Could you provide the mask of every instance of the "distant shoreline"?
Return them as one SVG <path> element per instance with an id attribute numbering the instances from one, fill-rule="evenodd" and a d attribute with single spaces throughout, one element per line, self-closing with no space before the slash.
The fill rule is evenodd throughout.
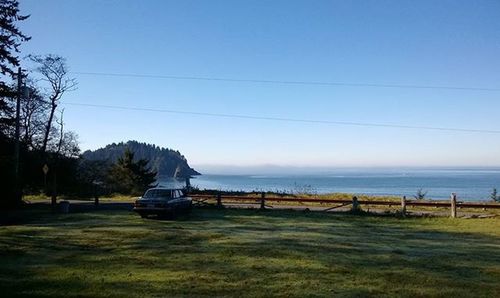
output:
<path id="1" fill-rule="evenodd" d="M 385 171 L 350 171 L 322 174 L 298 174 L 292 173 L 276 175 L 267 174 L 253 175 L 220 175 L 208 174 L 192 177 L 190 181 L 191 186 L 201 189 L 217 190 L 231 192 L 269 192 L 294 194 L 299 193 L 316 194 L 320 195 L 336 193 L 362 195 L 367 195 L 375 197 L 413 197 L 419 189 L 427 193 L 426 198 L 437 200 L 447 200 L 452 193 L 456 193 L 459 200 L 476 201 L 488 201 L 493 188 L 500 189 L 500 170 L 491 169 L 432 170 L 404 171 L 399 170 Z M 165 178 L 159 178 L 160 186 L 166 186 L 184 187 L 186 179 Z"/>

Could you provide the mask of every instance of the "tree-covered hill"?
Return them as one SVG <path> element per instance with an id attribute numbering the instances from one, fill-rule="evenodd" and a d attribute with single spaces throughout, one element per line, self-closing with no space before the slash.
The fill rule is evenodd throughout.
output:
<path id="1" fill-rule="evenodd" d="M 113 143 L 103 148 L 98 149 L 94 151 L 87 151 L 83 153 L 83 158 L 90 160 L 104 160 L 114 163 L 118 158 L 122 156 L 127 148 L 134 152 L 135 159 L 145 159 L 149 160 L 149 164 L 153 170 L 157 172 L 158 176 L 183 178 L 195 175 L 201 175 L 197 171 L 190 167 L 185 157 L 178 151 L 157 146 L 153 144 L 142 143 L 135 141 L 129 141 L 127 142 Z"/>

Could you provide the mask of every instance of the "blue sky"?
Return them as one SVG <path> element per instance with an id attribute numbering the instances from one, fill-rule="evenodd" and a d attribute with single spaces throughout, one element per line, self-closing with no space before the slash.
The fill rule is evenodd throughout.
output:
<path id="1" fill-rule="evenodd" d="M 234 78 L 245 79 L 454 86 L 488 88 L 500 88 L 500 1 L 166 1 L 130 1 L 22 0 L 21 9 L 32 16 L 20 26 L 33 39 L 22 47 L 23 54 L 55 53 L 66 57 L 72 71 Z M 203 170 L 215 165 L 232 166 L 251 166 L 269 164 L 284 166 L 355 166 L 500 166 L 500 135 L 282 122 L 105 109 L 67 105 L 65 109 L 67 127 L 79 133 L 82 149 L 95 149 L 109 143 L 134 139 L 176 149 L 185 154 L 191 164 Z M 62 101 L 201 112 L 340 121 L 500 130 L 500 91 L 448 90 L 269 84 L 76 75 L 80 88 L 64 97 Z"/>

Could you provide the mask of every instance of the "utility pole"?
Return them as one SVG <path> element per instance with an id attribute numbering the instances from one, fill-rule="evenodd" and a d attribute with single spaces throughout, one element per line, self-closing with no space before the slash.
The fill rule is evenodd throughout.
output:
<path id="1" fill-rule="evenodd" d="M 15 203 L 19 203 L 22 198 L 21 188 L 20 173 L 20 109 L 22 93 L 22 70 L 19 66 L 17 76 L 18 82 L 16 110 L 15 135 L 14 161 L 15 165 L 14 164 L 15 178 Z"/>

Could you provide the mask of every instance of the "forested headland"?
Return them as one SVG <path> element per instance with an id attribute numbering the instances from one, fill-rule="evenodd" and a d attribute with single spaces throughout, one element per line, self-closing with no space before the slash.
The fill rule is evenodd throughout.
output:
<path id="1" fill-rule="evenodd" d="M 82 155 L 83 158 L 89 160 L 100 160 L 112 163 L 116 162 L 124 153 L 127 148 L 134 153 L 136 158 L 141 159 L 145 159 L 149 161 L 149 166 L 156 172 L 158 176 L 185 178 L 195 175 L 199 175 L 201 174 L 189 166 L 186 157 L 182 155 L 179 151 L 167 148 L 160 147 L 153 144 L 142 143 L 137 141 L 129 141 L 127 142 L 113 143 L 102 148 L 93 151 L 89 150 L 84 152 Z"/>

